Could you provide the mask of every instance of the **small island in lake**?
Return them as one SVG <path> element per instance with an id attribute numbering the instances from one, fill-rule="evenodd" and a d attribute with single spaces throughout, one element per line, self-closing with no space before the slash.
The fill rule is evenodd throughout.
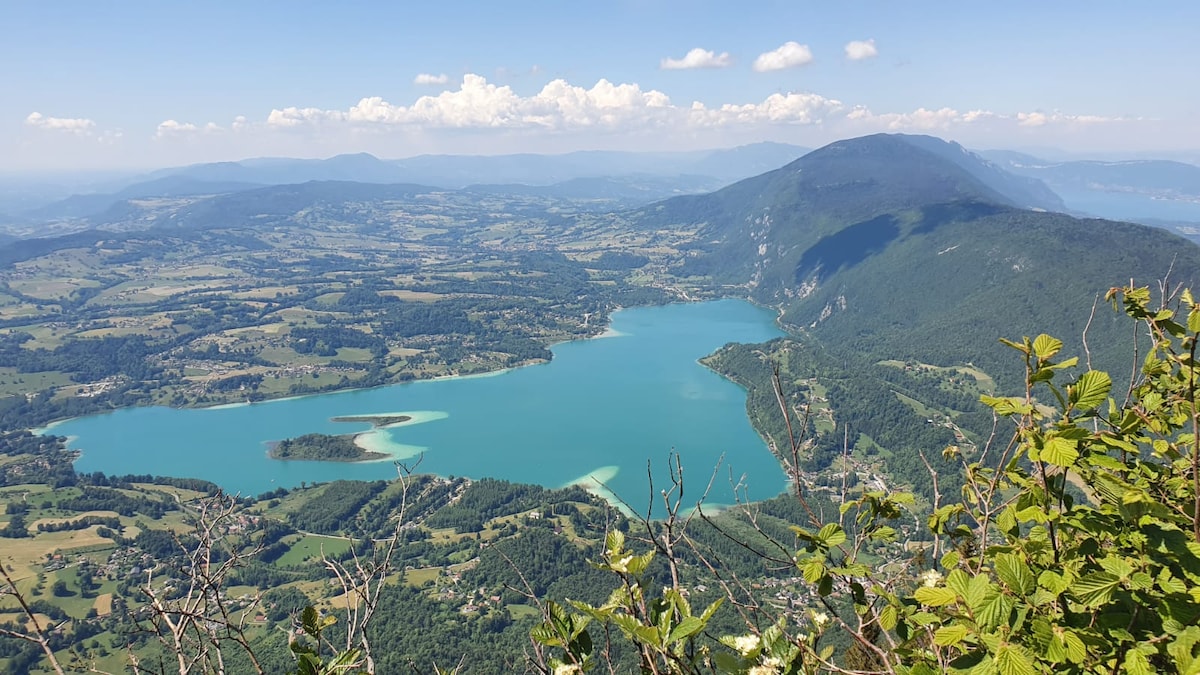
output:
<path id="1" fill-rule="evenodd" d="M 312 433 L 303 435 L 292 439 L 286 439 L 273 444 L 269 452 L 270 458 L 282 460 L 307 460 L 348 462 L 373 461 L 387 458 L 386 454 L 364 450 L 355 441 L 355 436 Z"/>
<path id="2" fill-rule="evenodd" d="M 413 419 L 411 415 L 396 414 L 398 415 L 370 415 L 348 416 L 341 416 L 330 418 L 331 422 L 363 422 L 372 424 L 375 428 L 379 428 L 402 423 L 407 422 Z"/>

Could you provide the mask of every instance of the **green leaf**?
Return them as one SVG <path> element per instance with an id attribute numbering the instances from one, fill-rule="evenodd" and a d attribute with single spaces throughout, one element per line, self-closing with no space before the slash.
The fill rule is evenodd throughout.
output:
<path id="1" fill-rule="evenodd" d="M 345 672 L 357 663 L 361 655 L 361 649 L 351 649 L 340 653 L 325 667 L 325 672 L 334 673 Z"/>
<path id="2" fill-rule="evenodd" d="M 970 633 L 968 628 L 960 624 L 955 624 L 940 628 L 934 632 L 934 644 L 945 647 L 953 646 L 963 641 Z"/>
<path id="3" fill-rule="evenodd" d="M 973 609 L 980 624 L 988 628 L 993 629 L 1009 623 L 1009 618 L 1015 603 L 1012 598 L 992 589 Z"/>
<path id="4" fill-rule="evenodd" d="M 713 603 L 708 606 L 700 616 L 701 620 L 705 622 L 709 621 L 723 603 L 725 598 L 717 598 Z"/>
<path id="5" fill-rule="evenodd" d="M 668 642 L 676 642 L 690 637 L 704 629 L 706 622 L 695 616 L 689 616 L 684 618 L 673 629 L 668 637 Z"/>
<path id="6" fill-rule="evenodd" d="M 1083 577 L 1074 583 L 1070 589 L 1071 593 L 1089 608 L 1096 608 L 1110 601 L 1114 592 L 1119 587 L 1120 579 L 1116 576 L 1106 572 L 1096 572 Z"/>
<path id="7" fill-rule="evenodd" d="M 1031 413 L 1033 409 L 1032 405 L 1026 404 L 1023 398 L 1011 397 L 995 397 L 987 395 L 982 395 L 980 399 L 982 403 L 992 408 L 1001 416 L 1024 415 Z"/>
<path id="8" fill-rule="evenodd" d="M 316 609 L 311 606 L 305 606 L 302 611 L 302 617 L 301 622 L 304 632 L 310 636 L 315 637 L 319 635 L 319 629 L 317 625 L 318 614 Z"/>
<path id="9" fill-rule="evenodd" d="M 1107 399 L 1112 387 L 1112 380 L 1106 372 L 1100 371 L 1089 371 L 1080 376 L 1076 383 L 1068 387 L 1069 400 L 1076 409 L 1083 410 L 1094 408 L 1100 405 Z"/>
<path id="10" fill-rule="evenodd" d="M 818 594 L 822 597 L 828 597 L 832 592 L 832 576 L 826 575 L 821 578 L 818 584 Z"/>
<path id="11" fill-rule="evenodd" d="M 1050 570 L 1042 571 L 1038 578 L 1038 585 L 1055 595 L 1059 595 L 1067 589 L 1069 584 L 1063 576 Z"/>
<path id="12" fill-rule="evenodd" d="M 1017 520 L 1015 514 L 1015 509 L 1009 504 L 998 516 L 996 522 L 997 527 L 1004 533 L 1012 533 L 1017 527 Z"/>
<path id="13" fill-rule="evenodd" d="M 650 551 L 639 556 L 632 556 L 626 564 L 626 569 L 629 574 L 635 577 L 640 577 L 648 566 L 655 553 L 654 551 Z"/>
<path id="14" fill-rule="evenodd" d="M 1025 344 L 1021 344 L 1004 338 L 999 338 L 1000 342 L 1005 345 L 1022 352 L 1029 355 L 1030 351 L 1028 344 L 1028 338 L 1025 338 Z"/>
<path id="15" fill-rule="evenodd" d="M 1033 348 L 1035 356 L 1042 360 L 1051 358 L 1059 352 L 1063 346 L 1063 341 L 1045 334 L 1040 334 L 1033 342 Z"/>
<path id="16" fill-rule="evenodd" d="M 561 647 L 565 648 L 565 644 L 563 640 L 553 628 L 547 623 L 543 623 L 531 629 L 530 634 L 531 638 L 543 645 L 553 647 Z"/>
<path id="17" fill-rule="evenodd" d="M 876 541 L 893 541 L 896 536 L 896 531 L 894 527 L 886 526 L 881 526 L 870 532 L 869 538 Z M 845 536 L 843 533 L 843 539 Z"/>
<path id="18" fill-rule="evenodd" d="M 606 536 L 606 546 L 607 552 L 611 555 L 617 555 L 623 552 L 625 539 L 623 532 L 617 529 L 611 529 Z"/>
<path id="19" fill-rule="evenodd" d="M 1028 565 L 1019 555 L 1008 553 L 998 553 L 995 560 L 995 568 L 997 576 L 1011 590 L 1020 595 L 1026 595 L 1033 591 L 1036 586 L 1036 581 Z"/>
<path id="20" fill-rule="evenodd" d="M 815 559 L 807 562 L 802 568 L 802 574 L 806 581 L 811 584 L 815 584 L 827 574 L 827 569 L 822 559 Z"/>
<path id="21" fill-rule="evenodd" d="M 898 620 L 898 615 L 896 607 L 892 605 L 887 605 L 879 612 L 879 624 L 881 628 L 888 631 L 892 630 L 896 627 Z"/>
<path id="22" fill-rule="evenodd" d="M 1194 308 L 1188 313 L 1187 326 L 1190 333 L 1200 333 L 1200 308 Z"/>
<path id="23" fill-rule="evenodd" d="M 1047 439 L 1040 453 L 1040 460 L 1059 467 L 1070 468 L 1079 457 L 1075 442 L 1059 436 L 1055 436 Z"/>
<path id="24" fill-rule="evenodd" d="M 1000 675 L 1035 675 L 1035 671 L 1030 660 L 1019 647 L 1003 643 L 995 652 L 995 665 Z"/>
<path id="25" fill-rule="evenodd" d="M 1075 632 L 1068 628 L 1064 628 L 1062 632 L 1062 641 L 1066 648 L 1067 657 L 1072 663 L 1081 664 L 1086 660 L 1088 655 L 1086 646 L 1082 639 Z"/>
<path id="26" fill-rule="evenodd" d="M 967 585 L 967 590 L 963 597 L 967 604 L 973 611 L 978 612 L 991 597 L 999 592 L 998 586 L 992 584 L 989 578 L 985 575 L 980 575 L 972 577 Z"/>
<path id="27" fill-rule="evenodd" d="M 1167 646 L 1167 650 L 1174 660 L 1181 673 L 1193 673 L 1200 670 L 1200 660 L 1195 653 L 1195 647 L 1200 641 L 1200 628 L 1192 626 L 1180 632 L 1174 641 Z"/>
<path id="28" fill-rule="evenodd" d="M 1130 675 L 1154 675 L 1155 671 L 1152 668 L 1146 656 L 1136 649 L 1132 649 L 1127 652 L 1126 657 L 1122 665 L 1124 672 Z"/>
<path id="29" fill-rule="evenodd" d="M 957 601 L 957 594 L 953 591 L 947 588 L 941 587 L 927 587 L 923 586 L 916 589 L 914 593 L 914 598 L 922 604 L 933 607 L 938 607 L 953 604 Z"/>
<path id="30" fill-rule="evenodd" d="M 945 585 L 959 595 L 964 597 L 967 595 L 971 579 L 962 569 L 953 569 L 946 575 Z"/>
<path id="31" fill-rule="evenodd" d="M 1122 558 L 1115 556 L 1107 556 L 1099 560 L 1099 564 L 1104 570 L 1121 579 L 1129 577 L 1134 571 L 1134 567 L 1128 562 Z"/>
<path id="32" fill-rule="evenodd" d="M 1076 366 L 1078 362 L 1078 357 L 1071 357 L 1061 362 L 1047 366 L 1047 369 L 1052 370 L 1062 370 Z"/>
<path id="33" fill-rule="evenodd" d="M 823 526 L 816 536 L 826 547 L 831 548 L 839 545 L 845 542 L 847 537 L 842 527 L 835 523 L 830 523 Z"/>
<path id="34" fill-rule="evenodd" d="M 910 622 L 917 626 L 923 627 L 934 623 L 938 623 L 942 620 L 939 616 L 930 612 L 923 611 L 915 613 L 908 618 Z"/>

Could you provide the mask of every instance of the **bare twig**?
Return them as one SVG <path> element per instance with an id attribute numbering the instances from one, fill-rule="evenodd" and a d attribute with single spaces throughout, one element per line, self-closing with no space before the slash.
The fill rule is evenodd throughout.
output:
<path id="1" fill-rule="evenodd" d="M 45 629 L 27 602 L 22 593 L 18 590 L 15 582 L 10 575 L 4 564 L 0 561 L 0 573 L 3 577 L 6 587 L 1 595 L 10 595 L 15 598 L 28 620 L 33 626 L 32 632 L 23 632 L 0 628 L 0 635 L 18 639 L 38 644 L 45 654 L 48 661 L 56 673 L 63 675 L 64 671 L 57 659 L 51 646 Z"/>

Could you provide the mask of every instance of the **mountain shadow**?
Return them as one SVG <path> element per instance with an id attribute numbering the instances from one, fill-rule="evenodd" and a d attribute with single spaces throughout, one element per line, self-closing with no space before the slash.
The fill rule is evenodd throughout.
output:
<path id="1" fill-rule="evenodd" d="M 925 234 L 950 223 L 973 220 L 997 214 L 1009 209 L 996 204 L 972 201 L 941 203 L 926 205 L 920 209 L 920 222 L 912 229 L 912 234 Z"/>
<path id="2" fill-rule="evenodd" d="M 872 255 L 881 252 L 900 235 L 899 220 L 894 216 L 885 214 L 847 227 L 836 233 L 822 238 L 802 255 L 795 271 L 795 281 L 801 284 L 815 275 L 820 283 L 839 271 L 859 264 Z"/>

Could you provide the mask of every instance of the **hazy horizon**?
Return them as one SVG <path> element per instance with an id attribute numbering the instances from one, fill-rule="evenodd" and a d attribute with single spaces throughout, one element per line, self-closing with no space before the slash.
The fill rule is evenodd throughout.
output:
<path id="1" fill-rule="evenodd" d="M 645 155 L 685 154 L 690 153 L 700 154 L 732 150 L 760 144 L 779 144 L 810 150 L 814 150 L 829 144 L 851 139 L 856 136 L 844 136 L 813 146 L 772 140 L 766 140 L 732 145 L 700 147 L 688 149 L 640 150 L 615 150 L 603 148 L 568 150 L 557 152 L 515 152 L 475 153 L 467 152 L 423 153 L 399 156 L 387 156 L 364 150 L 331 154 L 255 156 L 232 156 L 222 159 L 174 164 L 82 167 L 47 167 L 30 169 L 0 168 L 0 178 L 38 180 L 72 175 L 99 178 L 122 176 L 127 177 L 154 172 L 212 164 L 269 161 L 322 161 L 339 157 L 365 154 L 385 162 L 398 162 L 425 157 L 502 157 L 524 155 L 542 157 L 563 157 L 582 153 L 616 152 Z M 959 143 L 972 152 L 1011 151 L 1054 162 L 1085 161 L 1133 161 L 1158 159 L 1200 165 L 1200 148 L 1179 148 L 1167 150 L 1133 150 L 1124 152 L 1096 150 L 1069 151 L 1054 147 L 998 147 L 971 146 Z M 936 133 L 925 133 L 952 142 L 960 142 L 952 138 Z M 884 133 L 908 133 L 904 132 L 879 132 Z"/>
<path id="2" fill-rule="evenodd" d="M 313 158 L 365 151 L 387 159 L 433 154 L 556 154 L 584 150 L 695 150 L 769 141 L 812 147 L 880 131 L 935 134 L 975 149 L 1053 148 L 1095 156 L 1168 153 L 1200 147 L 1200 94 L 1185 86 L 1200 52 L 1188 28 L 1200 24 L 1200 6 L 1182 2 L 1159 3 L 1150 11 L 1110 1 L 1081 8 L 1024 1 L 1000 6 L 760 3 L 745 8 L 712 3 L 631 3 L 527 8 L 468 2 L 422 6 L 237 4 L 221 1 L 200 6 L 131 2 L 112 7 L 17 4 L 3 12 L 11 29 L 0 49 L 6 68 L 6 95 L 0 103 L 0 170 L 160 168 L 267 156 Z"/>

